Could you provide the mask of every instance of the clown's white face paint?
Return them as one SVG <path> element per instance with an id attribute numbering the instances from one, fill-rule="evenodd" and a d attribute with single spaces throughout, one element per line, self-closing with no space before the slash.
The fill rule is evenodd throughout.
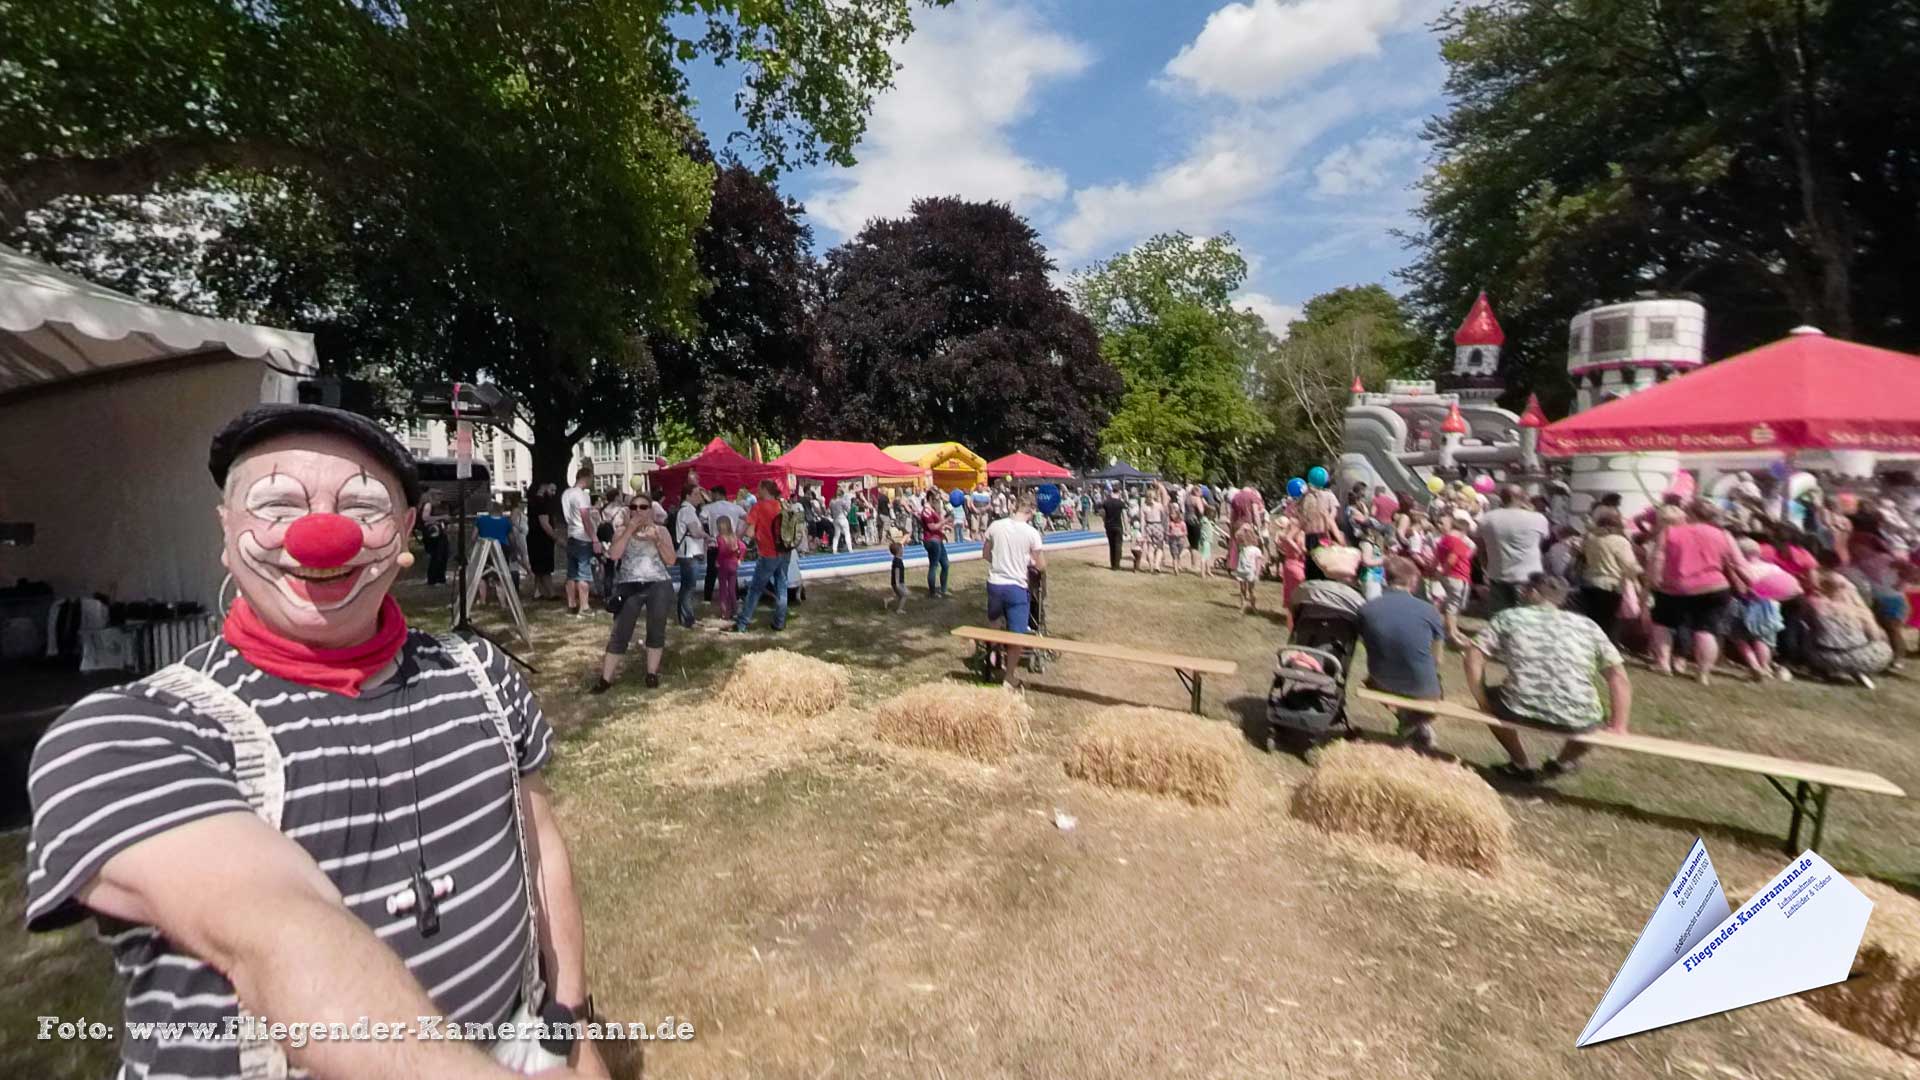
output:
<path id="1" fill-rule="evenodd" d="M 397 557 L 405 550 L 414 525 L 414 511 L 406 506 L 398 480 L 353 441 L 338 436 L 305 433 L 268 440 L 233 465 L 228 497 L 218 509 L 224 533 L 222 560 L 250 605 L 271 630 L 315 647 L 334 648 L 358 644 L 374 635 L 380 606 L 397 576 Z"/>

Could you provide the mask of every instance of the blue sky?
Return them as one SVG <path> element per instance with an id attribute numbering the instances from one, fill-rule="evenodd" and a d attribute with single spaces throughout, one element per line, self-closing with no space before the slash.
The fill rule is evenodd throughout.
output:
<path id="1" fill-rule="evenodd" d="M 951 8 L 916 11 L 916 33 L 897 52 L 896 88 L 878 99 L 856 167 L 811 169 L 782 178 L 782 189 L 806 204 L 821 250 L 844 239 L 872 217 L 903 215 L 913 197 L 950 194 L 1008 202 L 1035 225 L 1064 271 L 1124 250 L 1158 231 L 1233 232 L 1253 269 L 1241 299 L 1280 333 L 1302 301 L 1331 287 L 1377 281 L 1397 289 L 1389 275 L 1406 257 L 1390 230 L 1410 224 L 1414 182 L 1426 165 L 1419 125 L 1442 107 L 1439 45 L 1427 27 L 1443 0 L 958 0 Z M 700 121 L 717 144 L 740 125 L 732 106 L 735 75 L 699 64 L 691 73 Z"/>

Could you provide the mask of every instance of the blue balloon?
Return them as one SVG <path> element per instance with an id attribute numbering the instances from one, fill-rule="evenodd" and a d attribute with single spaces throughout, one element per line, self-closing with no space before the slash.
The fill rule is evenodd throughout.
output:
<path id="1" fill-rule="evenodd" d="M 991 501 L 991 497 L 988 493 L 982 492 L 975 492 L 972 497 L 973 504 L 977 507 L 986 507 L 990 505 Z"/>
<path id="2" fill-rule="evenodd" d="M 1330 481 L 1329 473 L 1324 467 L 1314 466 L 1308 471 L 1307 480 L 1312 486 L 1318 488 L 1325 488 Z"/>
<path id="3" fill-rule="evenodd" d="M 950 505 L 954 507 L 959 507 L 963 506 L 966 500 L 965 494 L 957 488 L 950 492 L 949 499 Z"/>
<path id="4" fill-rule="evenodd" d="M 1297 499 L 1302 497 L 1306 492 L 1308 487 L 1307 482 L 1299 477 L 1294 477 L 1287 482 L 1286 490 L 1289 497 Z"/>
<path id="5" fill-rule="evenodd" d="M 1036 502 L 1038 510 L 1045 515 L 1051 515 L 1057 511 L 1061 502 L 1061 490 L 1057 484 L 1044 484 L 1037 489 Z"/>

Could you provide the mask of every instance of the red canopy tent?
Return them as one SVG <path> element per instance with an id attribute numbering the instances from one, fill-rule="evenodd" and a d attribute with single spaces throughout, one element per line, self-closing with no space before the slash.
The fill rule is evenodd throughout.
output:
<path id="1" fill-rule="evenodd" d="M 731 496 L 742 488 L 754 489 L 762 479 L 773 479 L 785 494 L 787 490 L 787 470 L 775 465 L 756 462 L 736 451 L 722 439 L 716 437 L 701 452 L 686 460 L 659 469 L 653 475 L 664 503 L 673 504 L 680 500 L 690 474 L 697 474 L 698 485 L 710 489 L 716 485 L 724 487 Z"/>
<path id="2" fill-rule="evenodd" d="M 1008 477 L 1018 479 L 1035 479 L 1050 480 L 1071 479 L 1073 474 L 1070 470 L 1025 453 L 1013 453 L 987 463 L 986 472 L 991 477 Z"/>
<path id="3" fill-rule="evenodd" d="M 825 491 L 830 498 L 839 480 L 870 478 L 876 479 L 910 479 L 926 476 L 927 470 L 892 457 L 870 442 L 860 442 L 806 439 L 800 442 L 791 450 L 769 462 L 793 477 L 827 481 Z"/>
<path id="4" fill-rule="evenodd" d="M 1920 357 L 1834 339 L 1807 327 L 1785 339 L 1706 366 L 1669 381 L 1561 420 L 1540 430 L 1539 451 L 1550 456 L 1649 451 L 1715 454 L 1811 450 L 1870 451 L 1920 456 Z"/>

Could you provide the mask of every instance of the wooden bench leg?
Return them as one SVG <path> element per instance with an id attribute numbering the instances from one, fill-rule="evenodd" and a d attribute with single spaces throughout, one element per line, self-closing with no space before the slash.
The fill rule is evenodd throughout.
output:
<path id="1" fill-rule="evenodd" d="M 1821 840 L 1830 788 L 1826 785 L 1813 785 L 1806 781 L 1797 781 L 1793 792 L 1789 793 L 1779 781 L 1769 775 L 1768 780 L 1792 806 L 1789 831 L 1784 848 L 1788 855 L 1800 855 L 1799 837 L 1803 820 L 1810 820 L 1811 827 L 1810 840 L 1806 850 L 1816 850 Z"/>
<path id="2" fill-rule="evenodd" d="M 1190 692 L 1190 711 L 1195 714 L 1202 714 L 1202 687 L 1203 673 L 1196 671 L 1192 672 L 1176 669 L 1176 673 Z"/>
<path id="3" fill-rule="evenodd" d="M 1811 811 L 1812 823 L 1812 830 L 1808 850 L 1816 850 L 1821 842 L 1830 787 L 1826 785 L 1817 785 L 1813 791 L 1814 805 Z"/>

